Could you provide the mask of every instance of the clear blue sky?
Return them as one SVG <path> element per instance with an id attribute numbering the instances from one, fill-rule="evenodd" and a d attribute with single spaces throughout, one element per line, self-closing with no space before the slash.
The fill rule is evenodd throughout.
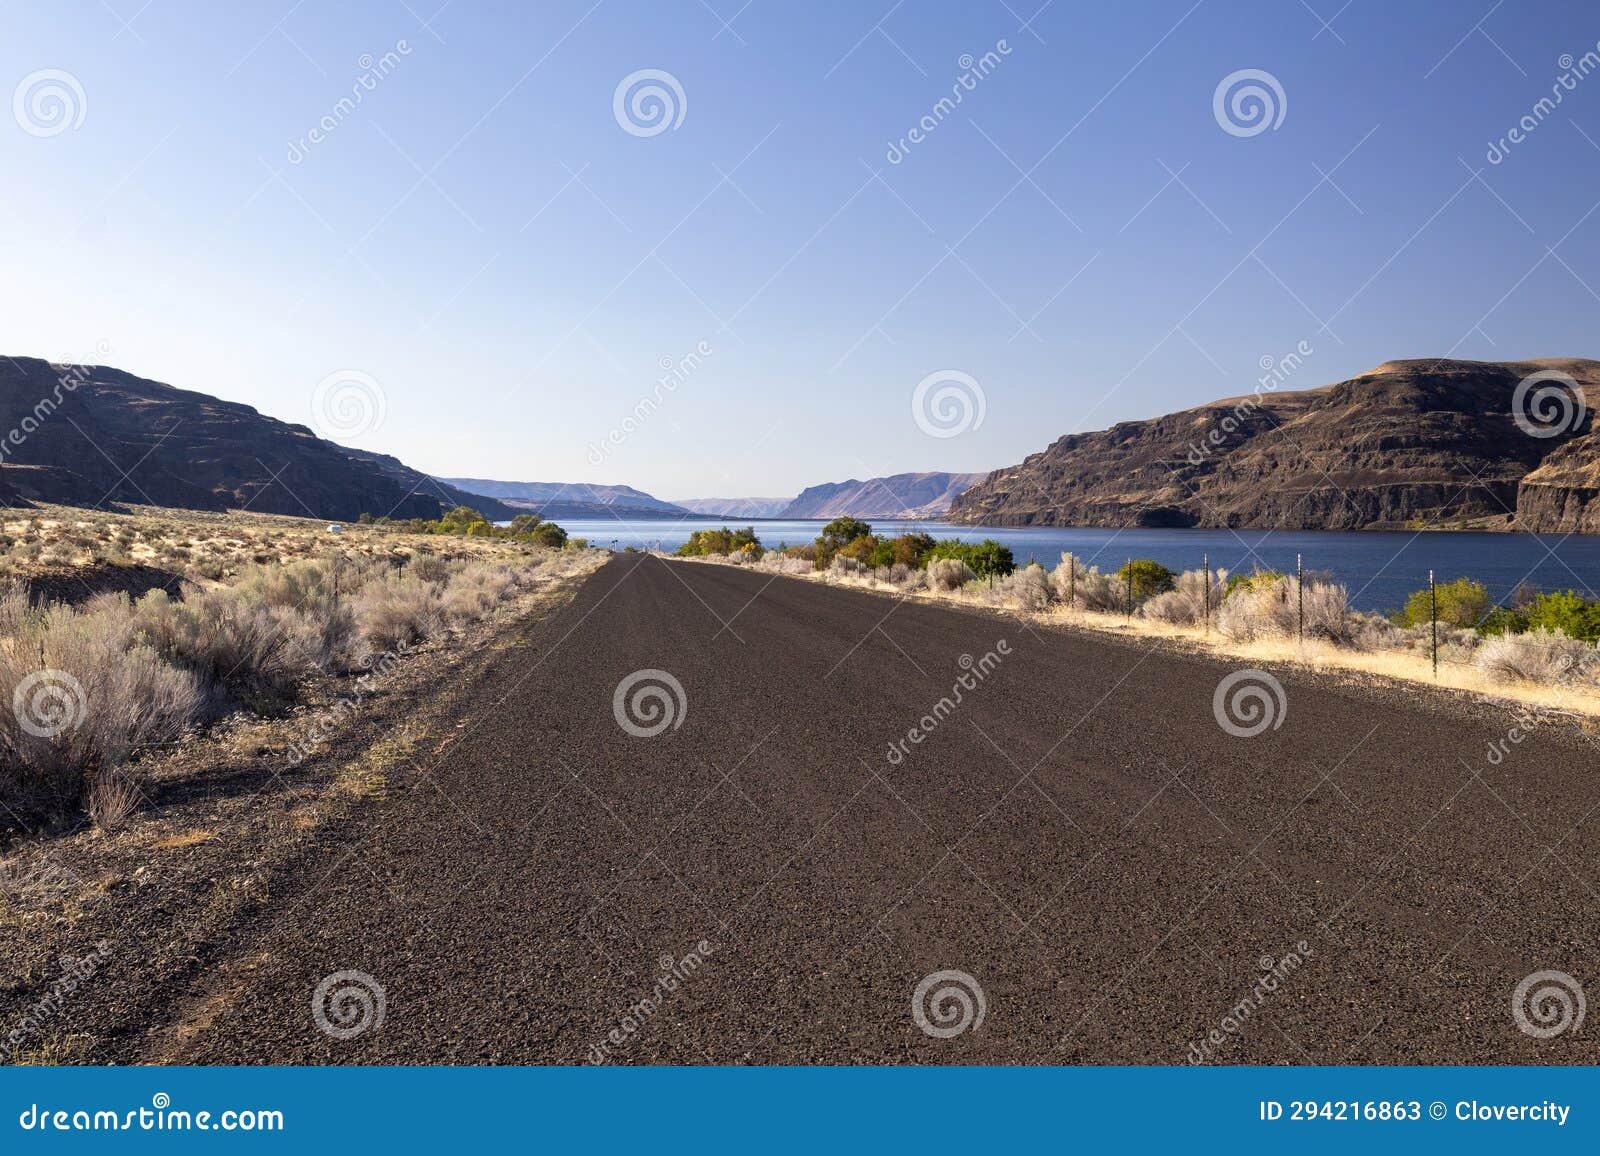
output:
<path id="1" fill-rule="evenodd" d="M 1063 433 L 1149 416 L 1250 388 L 1260 360 L 1311 343 L 1296 386 L 1339 380 L 1392 357 L 1593 356 L 1600 308 L 1600 74 L 1581 79 L 1497 165 L 1485 153 L 1558 84 L 1563 53 L 1580 57 L 1600 40 L 1600 11 L 1591 3 L 1403 3 L 1356 0 L 1083 4 L 1041 0 L 569 2 L 180 3 L 176 0 L 9 3 L 0 17 L 0 78 L 6 93 L 43 68 L 70 73 L 73 128 L 1 117 L 4 352 L 107 363 L 310 423 L 318 381 L 351 368 L 381 384 L 383 424 L 343 439 L 441 474 L 633 484 L 664 497 L 790 494 L 809 483 L 905 470 L 991 468 L 1016 461 Z M 928 437 L 910 412 L 918 381 L 950 368 L 976 379 L 987 403 L 982 425 L 952 438 Z M 1281 124 L 1251 137 L 1224 132 L 1212 108 L 1218 81 L 1241 68 L 1270 72 L 1286 95 Z M 612 109 L 618 82 L 641 68 L 670 72 L 685 94 L 681 123 L 650 137 L 624 132 Z M 713 353 L 596 467 L 592 450 L 652 389 L 662 358 L 680 358 L 704 341 Z M 933 113 L 972 56 L 1008 49 L 947 116 Z M 398 61 L 353 110 L 337 112 L 370 55 Z M 926 114 L 939 123 L 895 165 L 885 152 Z M 337 125 L 292 164 L 289 147 L 328 115 Z"/>

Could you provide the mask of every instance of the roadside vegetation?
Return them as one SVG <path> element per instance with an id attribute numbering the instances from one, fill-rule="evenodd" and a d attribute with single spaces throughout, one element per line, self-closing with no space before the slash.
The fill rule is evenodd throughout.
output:
<path id="1" fill-rule="evenodd" d="M 0 787 L 0 830 L 41 826 L 81 812 L 125 816 L 132 790 L 127 769 L 149 748 L 178 742 L 197 729 L 236 712 L 269 719 L 287 712 L 314 680 L 343 680 L 383 668 L 414 645 L 464 630 L 528 593 L 593 567 L 604 555 L 576 549 L 551 549 L 539 535 L 540 522 L 474 531 L 483 521 L 456 511 L 439 521 L 465 530 L 426 530 L 424 538 L 379 525 L 330 533 L 327 525 L 283 518 L 219 530 L 214 520 L 163 510 L 160 521 L 137 528 L 92 515 L 73 525 L 61 519 L 41 533 L 62 549 L 8 554 L 0 578 Z M 151 560 L 179 565 L 162 584 L 147 589 L 64 587 L 66 598 L 41 594 L 33 578 L 72 565 L 149 570 L 132 556 L 123 564 L 94 549 L 108 539 L 126 549 L 142 543 Z M 439 536 L 484 539 L 480 547 L 462 553 L 429 540 Z M 269 546 L 291 539 L 303 555 L 279 561 Z M 157 548 L 179 532 L 192 544 L 182 556 Z M 9 543 L 39 527 L 7 524 Z M 229 545 L 197 558 L 197 546 L 212 539 Z"/>
<path id="2" fill-rule="evenodd" d="M 995 542 L 937 541 L 923 533 L 880 538 L 861 519 L 841 518 L 829 523 L 813 544 L 765 550 L 748 529 L 739 550 L 679 551 L 714 561 L 911 595 L 965 601 L 1114 630 L 1165 633 L 1231 652 L 1328 664 L 1432 681 L 1436 637 L 1439 682 L 1468 688 L 1493 687 L 1575 692 L 1591 709 L 1600 708 L 1600 602 L 1571 590 L 1540 592 L 1524 585 L 1498 605 L 1481 582 L 1465 577 L 1414 592 L 1388 616 L 1354 609 L 1346 586 L 1327 574 L 1229 573 L 1224 569 L 1176 572 L 1151 559 L 1135 559 L 1107 572 L 1068 553 L 1051 570 L 1036 562 L 1018 568 L 1009 550 Z"/>
<path id="3" fill-rule="evenodd" d="M 523 542 L 560 549 L 568 544 L 568 533 L 556 523 L 542 520 L 537 514 L 527 513 L 515 515 L 507 526 L 497 526 L 478 511 L 466 506 L 459 506 L 435 520 L 413 519 L 394 519 L 362 513 L 357 524 L 397 529 L 408 533 L 419 534 L 474 537 Z M 587 540 L 577 539 L 571 543 L 576 548 L 587 547 Z"/>

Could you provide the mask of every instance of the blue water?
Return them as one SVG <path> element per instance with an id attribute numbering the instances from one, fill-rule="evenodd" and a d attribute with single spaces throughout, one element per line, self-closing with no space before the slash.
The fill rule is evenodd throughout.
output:
<path id="1" fill-rule="evenodd" d="M 1328 571 L 1350 588 L 1353 604 L 1362 609 L 1384 611 L 1401 605 L 1410 592 L 1426 586 L 1430 567 L 1440 583 L 1467 575 L 1482 581 L 1496 599 L 1503 599 L 1524 579 L 1540 589 L 1575 589 L 1591 598 L 1600 598 L 1600 537 L 1446 532 L 1326 532 L 1227 530 L 1017 528 L 957 526 L 943 523 L 872 520 L 875 532 L 894 534 L 908 529 L 972 541 L 993 537 L 1009 547 L 1020 564 L 1035 559 L 1052 569 L 1066 550 L 1105 570 L 1115 570 L 1130 558 L 1151 558 L 1176 570 L 1199 568 L 1207 554 L 1212 566 L 1248 572 L 1258 568 L 1292 571 L 1299 553 L 1307 570 Z M 696 518 L 680 521 L 561 520 L 568 532 L 601 547 L 676 550 L 695 529 L 752 524 L 764 546 L 812 542 L 823 521 L 748 521 Z"/>

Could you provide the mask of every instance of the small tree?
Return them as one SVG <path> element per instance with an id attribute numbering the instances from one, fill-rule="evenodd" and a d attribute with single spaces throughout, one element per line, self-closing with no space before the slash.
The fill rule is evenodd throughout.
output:
<path id="1" fill-rule="evenodd" d="M 1433 601 L 1437 600 L 1438 620 L 1441 626 L 1464 629 L 1475 629 L 1489 620 L 1493 603 L 1483 583 L 1463 576 L 1450 583 L 1436 584 L 1432 592 L 1425 588 L 1413 592 L 1402 609 L 1391 617 L 1397 626 L 1406 627 L 1430 624 Z"/>
<path id="2" fill-rule="evenodd" d="M 815 541 L 816 552 L 815 569 L 827 570 L 834 555 L 856 540 L 871 535 L 871 527 L 869 523 L 850 516 L 842 516 L 827 523 Z"/>
<path id="3" fill-rule="evenodd" d="M 1173 571 L 1158 562 L 1148 559 L 1133 559 L 1117 571 L 1115 576 L 1125 590 L 1130 588 L 1134 601 L 1141 601 L 1173 589 L 1175 576 Z"/>

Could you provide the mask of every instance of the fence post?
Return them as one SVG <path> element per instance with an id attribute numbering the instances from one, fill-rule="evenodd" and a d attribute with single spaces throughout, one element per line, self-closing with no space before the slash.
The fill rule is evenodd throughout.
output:
<path id="1" fill-rule="evenodd" d="M 1205 633 L 1209 635 L 1209 594 L 1211 582 L 1208 551 L 1203 554 L 1204 584 L 1203 588 L 1204 610 L 1203 616 Z"/>
<path id="2" fill-rule="evenodd" d="M 1073 608 L 1075 601 L 1075 556 L 1069 553 L 1069 595 L 1068 602 L 1069 610 Z"/>
<path id="3" fill-rule="evenodd" d="M 1438 660 L 1437 611 L 1437 603 L 1434 571 L 1430 569 L 1429 574 L 1431 646 L 1432 674 L 1437 680 Z"/>
<path id="4" fill-rule="evenodd" d="M 1303 645 L 1304 628 L 1303 577 L 1302 555 L 1297 553 L 1296 566 L 1297 590 L 1297 639 Z"/>
<path id="5" fill-rule="evenodd" d="M 1125 576 L 1126 617 L 1131 618 L 1133 607 L 1131 557 L 1127 561 L 1124 572 Z"/>

